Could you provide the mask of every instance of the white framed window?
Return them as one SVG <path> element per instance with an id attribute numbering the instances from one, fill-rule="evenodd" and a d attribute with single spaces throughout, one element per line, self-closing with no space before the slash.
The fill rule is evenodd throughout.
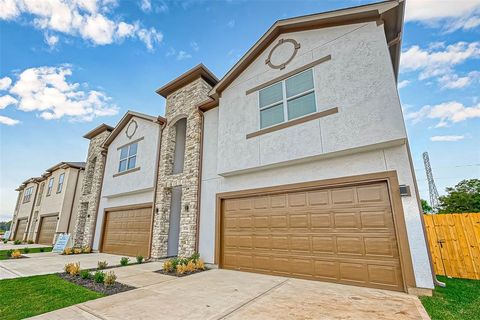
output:
<path id="1" fill-rule="evenodd" d="M 316 112 L 317 111 L 315 97 L 313 74 L 313 69 L 308 69 L 284 80 L 280 81 L 265 88 L 259 91 L 260 127 L 262 129 Z"/>
<path id="2" fill-rule="evenodd" d="M 54 181 L 54 177 L 51 177 L 48 184 L 46 196 L 50 196 L 53 188 Z"/>
<path id="3" fill-rule="evenodd" d="M 63 186 L 65 173 L 62 173 L 59 177 L 59 179 L 57 187 L 57 193 L 61 193 Z"/>
<path id="4" fill-rule="evenodd" d="M 120 151 L 120 159 L 119 163 L 118 172 L 121 172 L 129 170 L 135 168 L 136 163 L 136 159 L 138 146 L 138 142 L 137 142 L 130 144 L 121 148 Z"/>
<path id="5" fill-rule="evenodd" d="M 27 188 L 24 193 L 23 199 L 23 203 L 26 203 L 30 201 L 31 196 L 33 192 L 33 186 L 32 186 L 28 188 Z"/>

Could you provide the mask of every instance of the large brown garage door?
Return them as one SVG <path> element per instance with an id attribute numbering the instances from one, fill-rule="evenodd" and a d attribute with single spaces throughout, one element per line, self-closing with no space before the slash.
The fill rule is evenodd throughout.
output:
<path id="1" fill-rule="evenodd" d="M 39 244 L 50 245 L 53 243 L 58 221 L 57 219 L 57 215 L 53 216 L 42 217 L 41 220 L 38 238 L 38 242 Z"/>
<path id="2" fill-rule="evenodd" d="M 390 201 L 386 182 L 371 184 L 268 195 L 261 195 L 245 198 L 225 199 L 222 204 L 220 264 L 224 268 L 304 278 L 394 290 L 403 291 L 402 273 Z"/>
<path id="3" fill-rule="evenodd" d="M 25 230 L 27 226 L 27 219 L 17 220 L 17 225 L 14 240 L 18 240 L 22 241 L 25 234 Z"/>
<path id="4" fill-rule="evenodd" d="M 105 220 L 102 247 L 102 252 L 130 256 L 136 256 L 141 255 L 144 257 L 148 257 L 148 250 L 151 226 L 152 210 L 151 206 L 142 208 L 114 211 L 107 211 Z"/>

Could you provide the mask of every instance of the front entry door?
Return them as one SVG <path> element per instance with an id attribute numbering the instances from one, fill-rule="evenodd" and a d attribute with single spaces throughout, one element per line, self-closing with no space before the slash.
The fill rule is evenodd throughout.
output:
<path id="1" fill-rule="evenodd" d="M 171 257 L 172 256 L 178 256 L 178 251 L 179 237 L 180 225 L 181 207 L 182 191 L 181 186 L 177 186 L 172 188 L 171 197 L 171 202 L 169 223 L 168 244 L 167 256 Z"/>

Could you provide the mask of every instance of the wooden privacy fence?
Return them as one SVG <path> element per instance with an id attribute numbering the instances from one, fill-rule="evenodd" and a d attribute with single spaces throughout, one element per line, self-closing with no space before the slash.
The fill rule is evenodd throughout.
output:
<path id="1" fill-rule="evenodd" d="M 454 214 L 440 214 L 424 215 L 424 219 L 427 231 L 432 258 L 436 274 L 459 278 L 476 279 L 480 279 L 480 213 L 456 213 Z"/>

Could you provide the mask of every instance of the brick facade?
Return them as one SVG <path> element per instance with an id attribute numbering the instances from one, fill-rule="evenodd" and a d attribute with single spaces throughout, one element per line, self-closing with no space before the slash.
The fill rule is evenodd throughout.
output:
<path id="1" fill-rule="evenodd" d="M 198 208 L 198 186 L 199 182 L 202 126 L 202 120 L 196 106 L 202 102 L 208 99 L 208 93 L 212 87 L 203 78 L 199 77 L 167 96 L 165 119 L 167 119 L 167 124 L 162 133 L 161 151 L 156 191 L 156 207 L 154 219 L 152 248 L 151 253 L 152 258 L 161 258 L 167 256 L 169 224 L 171 200 L 171 188 L 177 186 L 182 186 L 182 191 L 178 256 L 188 256 L 195 252 Z M 176 121 L 186 117 L 186 134 L 185 151 L 183 173 L 172 174 L 174 158 L 176 131 Z"/>

